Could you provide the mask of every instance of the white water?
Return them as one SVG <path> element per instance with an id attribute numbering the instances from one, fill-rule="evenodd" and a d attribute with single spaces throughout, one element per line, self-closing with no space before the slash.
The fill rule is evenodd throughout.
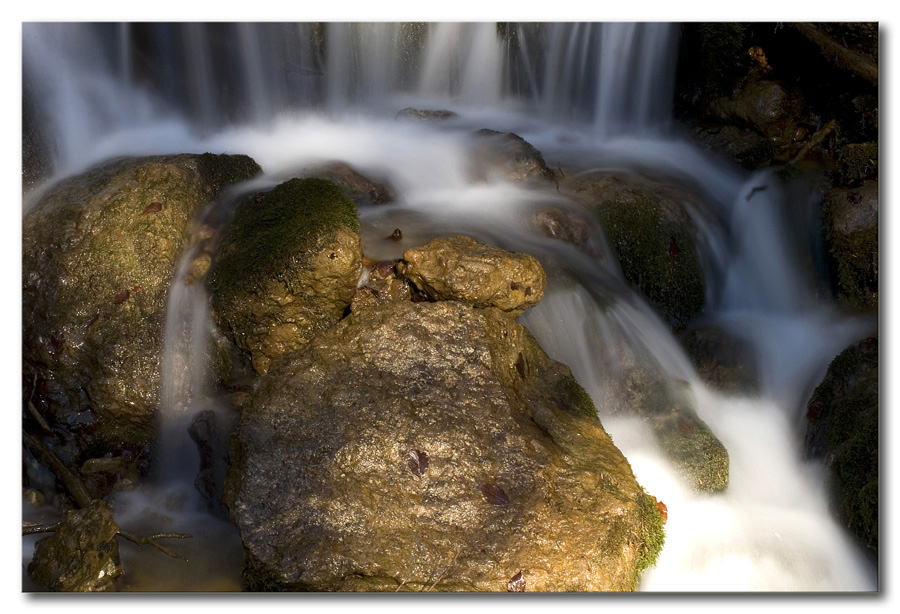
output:
<path id="1" fill-rule="evenodd" d="M 325 62 L 317 60 L 309 26 L 235 24 L 233 92 L 243 92 L 244 120 L 230 125 L 211 78 L 219 61 L 206 46 L 211 31 L 201 25 L 158 36 L 185 37 L 192 62 L 161 53 L 159 65 L 193 76 L 183 94 L 184 111 L 158 85 L 153 94 L 135 84 L 127 61 L 107 62 L 89 27 L 27 24 L 24 38 L 26 66 L 31 66 L 57 142 L 61 175 L 114 154 L 206 151 L 249 154 L 264 168 L 271 183 L 311 163 L 341 159 L 361 171 L 386 178 L 399 192 L 397 204 L 361 210 L 365 253 L 374 258 L 391 258 L 438 235 L 465 233 L 487 242 L 536 255 L 548 271 L 550 288 L 543 302 L 522 317 L 551 356 L 569 365 L 600 407 L 605 426 L 631 463 L 640 483 L 668 505 L 667 543 L 657 567 L 644 576 L 642 591 L 874 591 L 876 572 L 828 512 L 822 469 L 801 460 L 802 403 L 834 354 L 868 332 L 865 323 L 846 319 L 813 294 L 809 273 L 797 264 L 803 251 L 783 214 L 790 205 L 768 174 L 748 175 L 667 134 L 676 27 L 661 25 L 560 24 L 547 27 L 542 42 L 525 29 L 516 34 L 519 53 L 514 58 L 494 34 L 494 25 L 432 24 L 414 72 L 401 61 L 403 27 L 393 24 L 358 25 L 328 24 Z M 481 127 L 514 131 L 536 146 L 547 160 L 585 168 L 625 170 L 697 189 L 705 205 L 689 212 L 703 232 L 700 244 L 709 282 L 706 317 L 754 343 L 764 390 L 755 398 L 727 398 L 706 390 L 669 330 L 623 281 L 599 226 L 592 232 L 601 260 L 589 259 L 568 245 L 536 234 L 526 222 L 528 212 L 547 203 L 568 207 L 554 189 L 531 190 L 496 179 L 475 180 L 471 171 L 472 131 Z M 690 385 L 698 401 L 698 412 L 729 449 L 732 477 L 727 493 L 715 497 L 689 494 L 660 457 L 645 426 L 617 417 L 616 376 L 632 361 Z M 182 284 L 187 256 L 173 284 L 163 370 L 163 412 L 179 432 L 195 410 L 210 406 L 203 372 L 209 323 L 203 287 Z M 140 493 L 131 495 L 133 507 L 148 506 L 188 523 L 194 505 L 190 479 L 180 479 L 181 508 L 172 508 L 169 489 L 142 502 Z M 444 125 L 395 122 L 392 115 L 412 101 L 422 108 L 451 108 L 461 117 Z M 404 230 L 402 243 L 382 241 L 395 226 Z M 503 77 L 515 64 L 519 79 Z M 324 101 L 324 108 L 306 109 L 314 101 Z M 190 469 L 192 460 L 173 463 Z M 171 445 L 191 450 L 190 442 Z"/>

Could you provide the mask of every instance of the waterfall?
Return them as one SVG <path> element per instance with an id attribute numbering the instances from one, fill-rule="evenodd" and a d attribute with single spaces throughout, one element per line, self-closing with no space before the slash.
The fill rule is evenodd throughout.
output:
<path id="1" fill-rule="evenodd" d="M 868 324 L 843 316 L 816 296 L 800 256 L 806 249 L 786 212 L 794 205 L 770 172 L 746 173 L 669 134 L 679 31 L 677 25 L 648 23 L 492 24 L 46 24 L 26 23 L 23 28 L 24 74 L 49 125 L 58 177 L 114 155 L 213 151 L 250 154 L 265 170 L 268 184 L 304 166 L 336 159 L 386 178 L 399 192 L 396 204 L 360 209 L 363 245 L 368 257 L 399 258 L 403 249 L 380 240 L 398 226 L 407 240 L 458 233 L 538 257 L 549 274 L 548 292 L 541 303 L 522 317 L 551 357 L 567 364 L 599 406 L 603 423 L 631 463 L 640 483 L 669 506 L 668 540 L 657 567 L 647 572 L 640 588 L 665 591 L 754 590 L 875 590 L 876 572 L 829 514 L 823 469 L 801 460 L 797 432 L 803 399 L 835 354 L 867 331 Z M 707 390 L 675 337 L 642 297 L 626 283 L 599 222 L 589 222 L 588 235 L 600 258 L 593 258 L 560 241 L 540 235 L 525 221 L 541 206 L 574 207 L 554 190 L 471 177 L 476 128 L 512 129 L 541 151 L 547 161 L 563 160 L 587 169 L 622 171 L 696 189 L 701 198 L 687 210 L 698 231 L 698 247 L 708 282 L 705 318 L 753 344 L 763 390 L 754 397 L 730 397 Z M 687 492 L 660 454 L 647 427 L 618 413 L 617 376 L 633 363 L 692 388 L 700 416 L 728 447 L 732 465 L 730 489 L 717 497 Z M 210 321 L 203 285 L 184 284 L 193 254 L 185 254 L 169 293 L 161 396 L 164 421 L 177 431 L 204 402 Z M 409 105 L 458 111 L 459 119 L 448 124 L 394 121 L 394 113 Z"/>

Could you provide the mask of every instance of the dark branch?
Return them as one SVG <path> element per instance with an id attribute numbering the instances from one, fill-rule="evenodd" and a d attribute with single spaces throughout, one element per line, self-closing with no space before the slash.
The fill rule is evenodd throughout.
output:
<path id="1" fill-rule="evenodd" d="M 23 439 L 25 444 L 34 455 L 38 461 L 52 471 L 57 477 L 72 497 L 76 505 L 80 508 L 88 507 L 93 499 L 79 476 L 65 465 L 55 454 L 36 437 L 23 430 Z"/>

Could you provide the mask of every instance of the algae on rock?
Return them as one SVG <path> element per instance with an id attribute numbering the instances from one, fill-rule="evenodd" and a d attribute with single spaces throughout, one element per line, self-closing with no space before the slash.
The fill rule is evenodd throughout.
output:
<path id="1" fill-rule="evenodd" d="M 277 186 L 269 192 L 249 197 L 239 205 L 234 218 L 216 247 L 207 282 L 211 295 L 213 312 L 221 328 L 237 345 L 250 354 L 254 368 L 261 373 L 265 372 L 273 358 L 301 347 L 315 335 L 337 323 L 352 300 L 362 269 L 362 257 L 358 233 L 359 225 L 355 204 L 344 196 L 336 184 L 321 179 L 292 179 Z"/>

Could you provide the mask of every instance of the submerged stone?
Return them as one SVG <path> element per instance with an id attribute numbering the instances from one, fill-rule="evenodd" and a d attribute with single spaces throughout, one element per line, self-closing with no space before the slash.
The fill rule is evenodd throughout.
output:
<path id="1" fill-rule="evenodd" d="M 301 347 L 317 333 L 330 327 L 340 319 L 353 298 L 362 269 L 356 205 L 344 196 L 333 182 L 311 179 L 294 179 L 279 185 L 269 192 L 251 197 L 239 205 L 234 218 L 216 248 L 207 278 L 214 315 L 224 333 L 251 356 L 252 363 L 257 372 L 264 374 L 273 358 Z"/>
<path id="2" fill-rule="evenodd" d="M 525 328 L 494 307 L 479 309 L 454 301 L 432 302 L 367 303 L 297 352 L 277 359 L 256 385 L 230 443 L 230 462 L 224 498 L 245 545 L 245 579 L 248 590 L 377 591 L 507 591 L 510 579 L 524 574 L 529 591 L 619 591 L 635 589 L 641 571 L 654 561 L 663 541 L 662 519 L 652 497 L 644 493 L 627 462 L 601 426 L 589 396 L 577 385 L 568 368 L 549 359 Z"/>
<path id="3" fill-rule="evenodd" d="M 468 237 L 459 236 L 450 238 L 433 240 L 423 247 L 407 250 L 403 256 L 403 262 L 398 265 L 399 272 L 434 300 L 459 300 L 477 307 L 493 306 L 517 316 L 541 301 L 546 285 L 546 276 L 539 262 L 532 256 L 522 253 L 513 253 L 496 247 L 483 245 Z"/>
<path id="4" fill-rule="evenodd" d="M 492 173 L 500 176 L 505 180 L 518 183 L 533 179 L 546 180 L 553 180 L 555 175 L 548 167 L 540 152 L 521 137 L 513 133 L 505 133 L 483 128 L 475 133 L 477 139 L 475 153 L 473 160 L 473 172 L 477 177 L 486 178 Z"/>
<path id="5" fill-rule="evenodd" d="M 107 163 L 52 187 L 26 214 L 23 220 L 23 366 L 25 381 L 34 383 L 33 400 L 50 421 L 80 432 L 98 445 L 94 452 L 102 454 L 105 445 L 144 441 L 150 436 L 159 402 L 160 368 L 163 329 L 169 285 L 182 252 L 191 241 L 194 217 L 229 184 L 249 179 L 261 169 L 247 156 L 185 155 L 121 159 Z"/>
<path id="6" fill-rule="evenodd" d="M 52 535 L 36 542 L 34 557 L 28 567 L 29 574 L 34 582 L 45 590 L 56 592 L 90 592 L 115 590 L 114 580 L 124 573 L 119 562 L 117 535 L 119 528 L 113 519 L 108 504 L 96 499 L 89 508 L 67 511 L 64 520 Z"/>

